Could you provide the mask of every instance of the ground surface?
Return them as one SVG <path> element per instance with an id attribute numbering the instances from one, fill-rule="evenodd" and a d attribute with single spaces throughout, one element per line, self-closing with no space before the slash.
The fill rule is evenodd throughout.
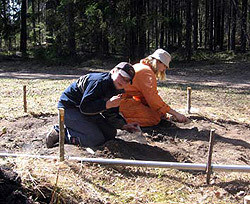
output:
<path id="1" fill-rule="evenodd" d="M 107 142 L 103 146 L 92 149 L 96 153 L 92 154 L 84 148 L 69 145 L 65 145 L 66 156 L 91 157 L 114 158 L 147 160 L 158 161 L 169 161 L 199 163 L 207 163 L 210 130 L 215 128 L 215 140 L 213 152 L 212 163 L 216 164 L 239 165 L 250 165 L 250 126 L 248 118 L 242 122 L 236 121 L 231 118 L 214 118 L 205 116 L 200 112 L 186 115 L 193 121 L 186 125 L 173 122 L 162 122 L 157 126 L 149 128 L 142 128 L 143 135 L 143 139 L 137 134 L 131 134 L 124 131 L 118 131 L 117 140 Z M 2 118 L 0 121 L 0 127 L 6 127 L 8 133 L 1 135 L 0 148 L 0 152 L 46 155 L 58 155 L 58 147 L 47 149 L 45 146 L 45 138 L 46 134 L 53 124 L 57 123 L 57 115 L 53 114 L 31 114 L 25 116 L 13 119 Z M 170 71 L 167 84 L 171 85 L 180 84 L 193 84 L 201 86 L 205 85 L 213 87 L 215 86 L 238 89 L 245 93 L 246 97 L 249 97 L 250 81 L 250 63 L 242 63 L 235 65 L 230 64 L 224 67 L 213 65 L 210 70 L 213 74 L 210 74 L 205 68 L 202 72 L 203 64 L 199 67 L 194 66 L 192 70 L 186 71 L 180 67 L 176 70 Z M 0 78 L 33 78 L 37 79 L 44 78 L 76 78 L 84 70 L 67 70 L 66 74 L 63 72 L 44 70 L 32 70 L 28 74 L 27 67 L 23 67 L 21 63 L 15 66 L 16 70 L 10 70 L 6 67 L 15 67 L 9 62 L 1 64 Z M 235 183 L 228 190 L 235 194 L 243 189 L 245 195 L 250 193 L 249 182 L 242 185 Z M 198 67 L 201 72 L 197 72 Z M 225 67 L 228 69 L 225 73 Z M 245 114 L 249 116 L 249 112 Z"/>

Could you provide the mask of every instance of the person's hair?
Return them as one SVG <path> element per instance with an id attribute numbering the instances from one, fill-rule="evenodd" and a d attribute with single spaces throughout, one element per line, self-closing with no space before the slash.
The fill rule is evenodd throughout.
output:
<path id="1" fill-rule="evenodd" d="M 157 59 L 154 58 L 150 56 L 149 56 L 145 58 L 140 61 L 142 63 L 149 66 L 153 71 L 155 74 L 157 79 L 162 81 L 166 79 L 166 75 L 165 71 L 160 72 L 157 67 Z"/>

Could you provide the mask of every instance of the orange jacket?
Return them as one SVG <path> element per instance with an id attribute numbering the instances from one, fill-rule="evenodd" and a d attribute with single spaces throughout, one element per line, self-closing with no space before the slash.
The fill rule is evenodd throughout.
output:
<path id="1" fill-rule="evenodd" d="M 149 66 L 141 63 L 138 63 L 134 65 L 135 72 L 135 76 L 133 80 L 133 85 L 128 85 L 125 89 L 125 94 L 123 94 L 123 99 L 120 105 L 120 111 L 128 122 L 138 122 L 142 126 L 150 126 L 158 124 L 160 122 L 161 116 L 165 116 L 170 109 L 170 108 L 162 99 L 158 94 L 157 87 L 157 82 L 156 77 L 154 73 Z"/>

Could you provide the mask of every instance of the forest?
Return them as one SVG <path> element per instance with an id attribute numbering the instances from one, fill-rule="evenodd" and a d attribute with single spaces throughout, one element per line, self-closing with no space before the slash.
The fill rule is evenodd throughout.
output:
<path id="1" fill-rule="evenodd" d="M 230 204 L 248 203 L 250 194 L 250 80 L 250 0 L 0 0 L 0 180 L 0 203 L 22 203 L 121 204 L 169 203 Z M 158 48 L 162 48 L 171 53 L 172 59 L 170 66 L 166 71 L 166 80 L 157 82 L 157 92 L 164 102 L 190 119 L 189 123 L 180 123 L 171 119 L 170 114 L 156 126 L 140 128 L 140 132 L 130 133 L 124 130 L 117 130 L 116 138 L 96 147 L 87 148 L 75 145 L 65 144 L 65 162 L 59 162 L 60 147 L 46 148 L 46 138 L 52 127 L 58 123 L 58 101 L 64 89 L 83 75 L 93 72 L 108 72 L 120 61 L 127 61 L 133 64 L 143 57 L 153 53 Z M 152 162 L 162 162 L 171 166 L 170 168 L 161 168 L 141 166 L 130 166 L 108 165 L 86 162 L 71 158 L 99 158 L 115 160 L 124 160 Z M 173 168 L 173 164 L 202 166 L 201 170 Z M 230 166 L 230 171 L 216 171 L 213 165 Z M 236 171 L 236 164 L 239 169 L 248 171 Z"/>
<path id="2" fill-rule="evenodd" d="M 250 19 L 249 14 L 249 5 L 248 0 L 135 0 L 1 0 L 0 5 L 0 49 L 1 53 L 9 54 L 18 53 L 23 57 L 33 57 L 43 59 L 70 57 L 79 56 L 83 55 L 104 57 L 113 56 L 122 56 L 130 60 L 138 59 L 151 52 L 156 48 L 160 47 L 167 50 L 172 53 L 179 53 L 185 59 L 190 60 L 197 51 L 211 52 L 212 53 L 222 51 L 245 52 L 249 50 L 250 44 L 248 31 Z"/>

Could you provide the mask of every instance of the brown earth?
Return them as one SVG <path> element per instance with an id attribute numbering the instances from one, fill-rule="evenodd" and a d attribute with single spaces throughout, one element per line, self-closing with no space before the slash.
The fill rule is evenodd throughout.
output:
<path id="1" fill-rule="evenodd" d="M 214 120 L 198 114 L 189 114 L 188 117 L 193 121 L 187 125 L 165 121 L 154 127 L 146 128 L 142 128 L 143 136 L 148 143 L 142 145 L 138 139 L 137 135 L 128 133 L 124 131 L 118 131 L 117 139 L 106 143 L 102 146 L 93 149 L 96 154 L 91 154 L 86 149 L 71 145 L 65 145 L 66 156 L 91 157 L 116 158 L 161 161 L 169 161 L 199 163 L 206 163 L 208 155 L 210 129 L 215 129 L 215 141 L 213 151 L 212 163 L 216 164 L 241 165 L 250 165 L 250 125 L 229 120 L 218 119 Z M 58 120 L 56 115 L 46 115 L 42 114 L 38 115 L 30 114 L 28 116 L 19 118 L 12 120 L 0 119 L 0 127 L 7 127 L 7 133 L 1 136 L 0 147 L 0 152 L 10 152 L 43 155 L 57 155 L 59 150 L 58 147 L 47 149 L 45 146 L 45 137 L 48 131 Z M 244 69 L 240 74 L 233 69 L 230 75 L 232 80 L 228 80 L 230 77 L 221 74 L 210 76 L 205 74 L 205 79 L 195 73 L 190 72 L 185 74 L 185 80 L 181 73 L 181 69 L 174 72 L 169 78 L 175 78 L 175 83 L 184 83 L 188 82 L 197 83 L 209 83 L 213 85 L 224 84 L 225 87 L 239 87 L 243 89 L 249 90 L 249 62 L 247 65 L 248 69 Z M 250 183 L 243 184 L 233 184 L 229 190 L 236 194 L 239 190 L 240 185 L 246 193 L 250 193 L 249 187 Z M 25 71 L 19 72 L 8 72 L 8 70 L 2 70 L 0 76 L 5 77 L 8 75 L 15 78 L 25 77 Z M 50 73 L 46 73 L 51 77 L 66 77 Z M 39 75 L 39 71 L 32 74 L 37 78 L 45 75 Z M 71 75 L 67 75 L 67 77 L 76 77 Z M 217 72 L 220 73 L 217 66 Z"/>
<path id="2" fill-rule="evenodd" d="M 223 120 L 213 121 L 201 116 L 189 114 L 189 118 L 194 122 L 186 125 L 172 122 L 163 122 L 154 127 L 146 128 L 142 128 L 144 138 L 146 138 L 147 144 L 141 144 L 137 134 L 132 134 L 125 131 L 118 130 L 117 140 L 107 142 L 103 146 L 92 149 L 95 151 L 94 157 L 100 157 L 117 158 L 162 161 L 173 161 L 199 163 L 206 163 L 208 154 L 210 128 L 216 128 L 213 152 L 213 163 L 220 164 L 231 164 L 250 165 L 250 156 L 249 152 L 250 146 L 249 142 L 250 128 L 249 124 L 239 123 L 232 121 L 225 121 Z M 0 144 L 0 152 L 14 152 L 30 154 L 49 155 L 56 155 L 58 152 L 58 147 L 47 149 L 45 145 L 45 138 L 46 134 L 53 124 L 57 123 L 57 116 L 51 115 L 31 115 L 11 121 L 1 120 L 0 125 L 7 127 L 7 133 L 2 136 Z M 70 145 L 65 145 L 67 156 L 92 156 L 86 149 Z"/>

